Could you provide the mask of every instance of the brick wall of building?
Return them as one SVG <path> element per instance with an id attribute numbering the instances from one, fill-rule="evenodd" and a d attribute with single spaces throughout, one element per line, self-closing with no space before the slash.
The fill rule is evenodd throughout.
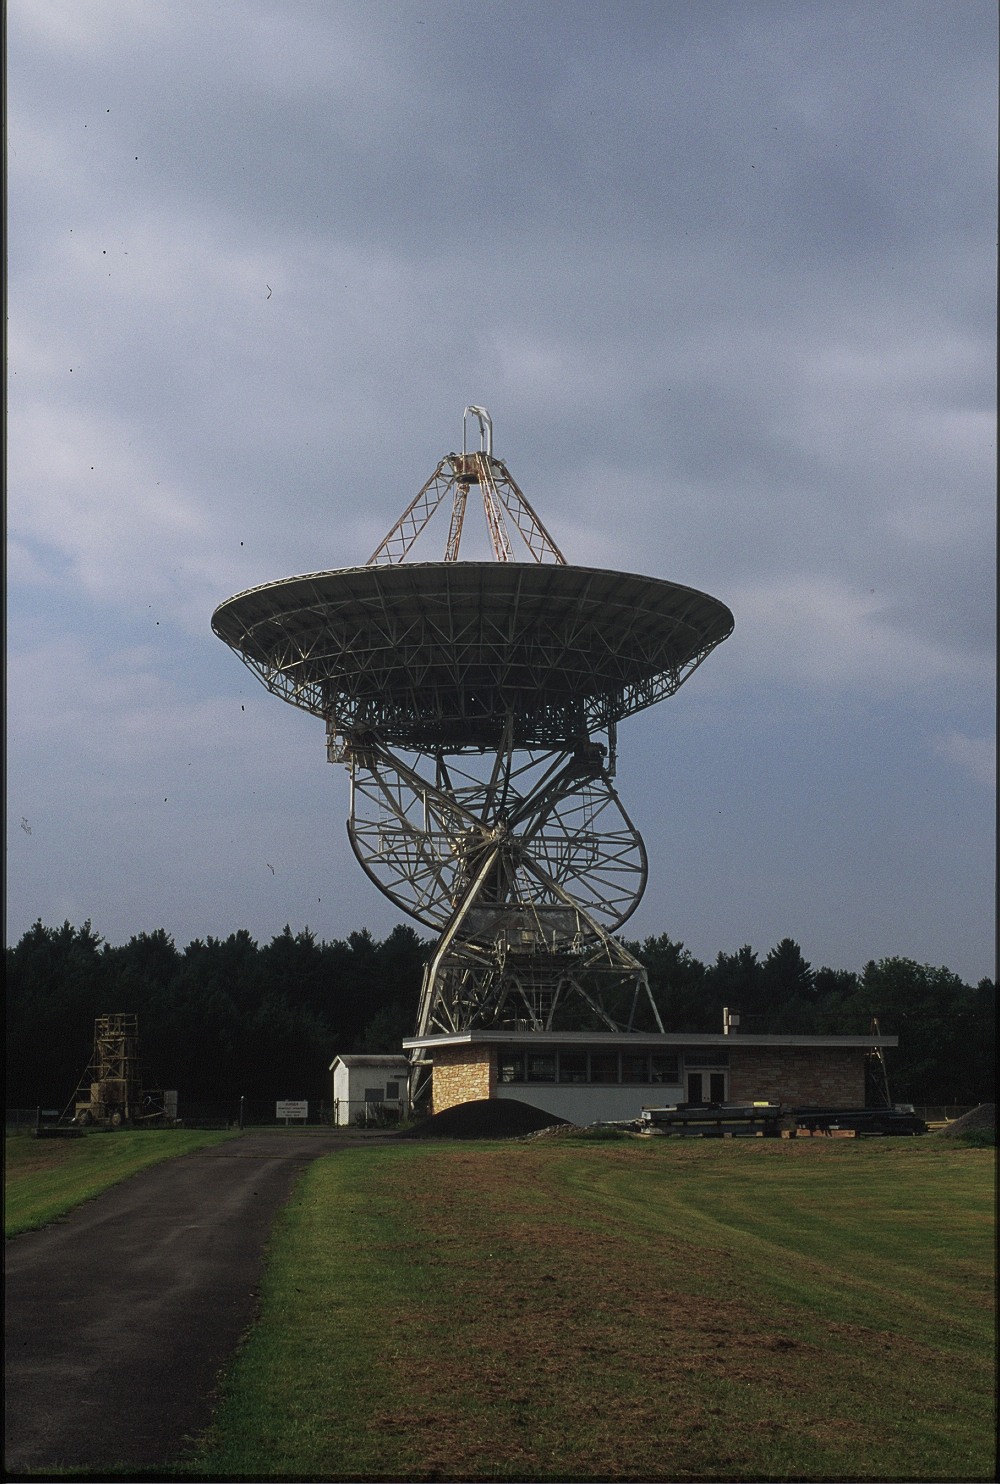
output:
<path id="1" fill-rule="evenodd" d="M 729 1097 L 731 1101 L 775 1100 L 792 1105 L 863 1107 L 865 1103 L 865 1051 L 859 1048 L 743 1047 L 733 1046 L 730 1052 Z"/>
<path id="2" fill-rule="evenodd" d="M 432 1112 L 436 1114 L 458 1104 L 493 1096 L 496 1083 L 496 1052 L 485 1046 L 437 1047 L 433 1054 L 432 1095 Z"/>

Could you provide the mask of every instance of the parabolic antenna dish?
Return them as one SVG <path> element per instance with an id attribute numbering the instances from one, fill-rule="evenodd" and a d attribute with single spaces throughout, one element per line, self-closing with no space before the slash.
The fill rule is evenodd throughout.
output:
<path id="1" fill-rule="evenodd" d="M 357 737 L 369 729 L 388 745 L 431 750 L 490 749 L 506 735 L 514 748 L 557 746 L 608 726 L 673 694 L 708 654 L 733 631 L 733 616 L 721 600 L 663 579 L 566 565 L 461 561 L 367 566 L 289 578 L 250 589 L 223 602 L 213 616 L 212 627 L 275 694 Z"/>

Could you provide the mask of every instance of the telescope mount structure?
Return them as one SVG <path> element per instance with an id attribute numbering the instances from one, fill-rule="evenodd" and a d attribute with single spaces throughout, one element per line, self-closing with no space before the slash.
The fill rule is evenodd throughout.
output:
<path id="1" fill-rule="evenodd" d="M 247 590 L 222 603 L 213 616 L 213 629 L 273 693 L 325 720 L 329 761 L 346 766 L 350 780 L 348 839 L 363 870 L 397 907 L 438 935 L 423 977 L 416 1037 L 485 1028 L 531 1031 L 663 1031 L 644 968 L 615 935 L 637 907 L 648 880 L 646 850 L 615 789 L 617 727 L 620 720 L 671 695 L 734 627 L 728 607 L 707 595 L 665 580 L 569 565 L 504 463 L 492 452 L 492 423 L 486 408 L 469 406 L 463 418 L 463 451 L 444 458 L 364 566 L 293 577 Z M 481 497 L 493 561 L 458 559 L 470 491 Z M 406 560 L 437 509 L 451 501 L 444 561 Z M 428 1093 L 430 1065 L 419 1050 L 411 1059 L 411 1103 L 419 1104 Z M 468 449 L 469 419 L 478 424 L 479 449 Z M 515 561 L 512 534 L 527 551 L 527 560 Z"/>

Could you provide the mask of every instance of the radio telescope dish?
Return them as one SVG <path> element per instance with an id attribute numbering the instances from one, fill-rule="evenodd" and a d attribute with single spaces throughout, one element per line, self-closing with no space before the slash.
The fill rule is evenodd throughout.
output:
<path id="1" fill-rule="evenodd" d="M 618 722 L 672 695 L 734 627 L 732 613 L 718 598 L 663 579 L 569 565 L 505 465 L 492 451 L 492 422 L 484 407 L 468 407 L 463 425 L 463 452 L 447 455 L 364 566 L 320 572 L 255 586 L 218 606 L 211 626 L 273 694 L 325 720 L 329 757 L 351 771 L 348 837 L 365 872 L 400 909 L 442 934 L 425 977 L 417 1035 L 489 1025 L 637 1029 L 640 1011 L 662 1029 L 642 966 L 610 935 L 626 921 L 646 888 L 646 851 L 614 788 Z M 459 561 L 468 494 L 479 491 L 495 561 Z M 451 518 L 443 562 L 405 561 L 435 512 L 450 494 Z M 479 424 L 480 449 L 469 453 L 465 434 L 470 416 Z M 527 548 L 529 561 L 514 561 L 510 524 Z"/>
<path id="2" fill-rule="evenodd" d="M 493 747 L 512 718 L 515 747 L 550 746 L 599 731 L 671 695 L 733 627 L 732 613 L 716 598 L 661 579 L 570 566 L 459 562 L 354 568 L 286 579 L 242 592 L 217 608 L 212 626 L 274 694 L 319 716 L 336 718 L 348 733 L 371 726 L 385 742 L 406 747 Z"/>

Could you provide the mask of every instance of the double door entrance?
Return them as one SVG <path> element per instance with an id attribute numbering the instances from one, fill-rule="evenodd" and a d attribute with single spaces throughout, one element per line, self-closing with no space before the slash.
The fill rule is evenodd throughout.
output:
<path id="1" fill-rule="evenodd" d="M 709 1103 L 720 1104 L 726 1102 L 726 1088 L 727 1074 L 723 1071 L 687 1071 L 687 1104 L 702 1105 Z"/>

